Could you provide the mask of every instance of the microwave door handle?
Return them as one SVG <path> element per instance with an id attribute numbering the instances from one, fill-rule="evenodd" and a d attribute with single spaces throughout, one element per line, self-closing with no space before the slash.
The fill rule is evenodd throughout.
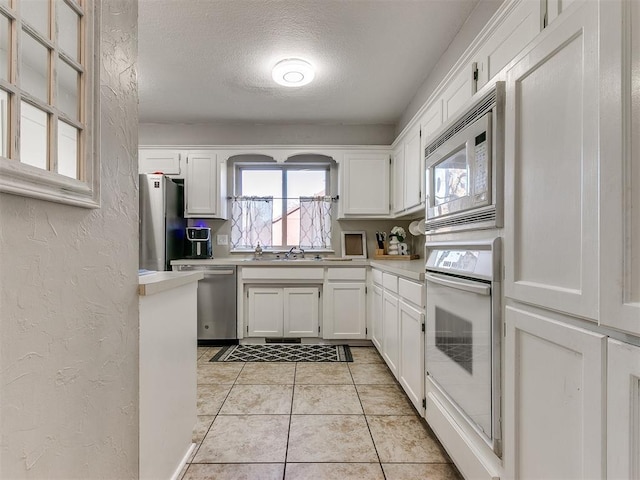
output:
<path id="1" fill-rule="evenodd" d="M 427 273 L 424 277 L 429 281 L 441 285 L 485 296 L 489 296 L 491 291 L 490 286 L 481 284 L 475 284 L 442 277 L 438 275 Z"/>

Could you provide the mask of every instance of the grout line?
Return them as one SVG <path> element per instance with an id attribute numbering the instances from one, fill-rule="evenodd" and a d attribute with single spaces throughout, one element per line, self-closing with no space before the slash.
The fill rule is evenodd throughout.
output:
<path id="1" fill-rule="evenodd" d="M 291 426 L 293 414 L 293 405 L 295 394 L 296 384 L 296 380 L 295 382 L 296 377 L 298 362 L 294 362 L 294 372 L 292 389 L 291 396 L 291 403 L 289 417 L 289 424 L 287 434 L 287 439 L 285 451 L 285 456 L 282 477 L 283 480 L 285 480 L 287 467 L 287 463 L 289 444 L 290 438 Z"/>

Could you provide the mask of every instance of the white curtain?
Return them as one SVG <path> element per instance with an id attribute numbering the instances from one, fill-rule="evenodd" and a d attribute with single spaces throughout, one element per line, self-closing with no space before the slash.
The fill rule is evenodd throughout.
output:
<path id="1" fill-rule="evenodd" d="M 239 197 L 233 199 L 231 203 L 231 247 L 235 249 L 249 248 L 253 249 L 257 246 L 258 242 L 264 247 L 270 247 L 272 242 L 273 208 L 273 197 Z"/>
<path id="2" fill-rule="evenodd" d="M 300 247 L 310 249 L 314 248 L 331 249 L 331 197 L 300 197 Z"/>

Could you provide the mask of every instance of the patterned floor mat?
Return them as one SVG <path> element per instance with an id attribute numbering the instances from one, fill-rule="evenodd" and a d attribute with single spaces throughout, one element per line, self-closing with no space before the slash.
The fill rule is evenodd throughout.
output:
<path id="1" fill-rule="evenodd" d="M 210 362 L 352 362 L 353 360 L 349 346 L 345 345 L 289 344 L 263 344 L 259 345 L 234 345 L 225 347 L 212 358 Z"/>

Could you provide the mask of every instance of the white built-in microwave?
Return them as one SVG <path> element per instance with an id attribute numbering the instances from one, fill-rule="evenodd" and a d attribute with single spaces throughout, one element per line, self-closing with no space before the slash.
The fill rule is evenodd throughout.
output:
<path id="1" fill-rule="evenodd" d="M 500 227 L 502 223 L 502 160 L 504 83 L 499 81 L 497 85 L 479 98 L 472 106 L 459 116 L 431 142 L 425 147 L 426 189 L 426 230 L 428 234 L 456 230 Z"/>

